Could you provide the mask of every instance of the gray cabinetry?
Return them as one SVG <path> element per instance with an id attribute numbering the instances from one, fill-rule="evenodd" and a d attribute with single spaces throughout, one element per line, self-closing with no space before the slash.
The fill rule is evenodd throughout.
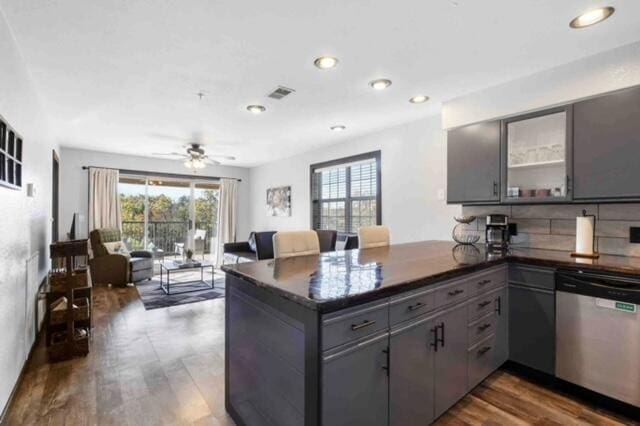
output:
<path id="1" fill-rule="evenodd" d="M 508 360 L 509 356 L 509 345 L 508 341 L 509 325 L 509 307 L 508 288 L 506 287 L 494 294 L 494 304 L 496 320 L 496 348 L 494 355 L 493 366 L 495 370 Z"/>
<path id="2" fill-rule="evenodd" d="M 452 203 L 468 203 L 499 202 L 500 194 L 500 121 L 495 121 L 471 125 L 449 131 L 447 149 L 447 202 Z"/>
<path id="3" fill-rule="evenodd" d="M 503 201 L 510 203 L 564 202 L 571 199 L 571 184 L 570 180 L 572 160 L 572 106 L 567 106 L 502 120 L 502 177 Z"/>
<path id="4" fill-rule="evenodd" d="M 388 332 L 364 340 L 356 342 L 341 350 L 327 352 L 323 355 L 322 366 L 322 424 L 327 426 L 354 425 L 388 425 L 388 363 L 389 359 L 388 348 Z"/>
<path id="5" fill-rule="evenodd" d="M 532 282 L 522 283 L 509 283 L 509 359 L 524 365 L 549 374 L 554 374 L 555 368 L 555 301 L 554 290 L 545 289 L 541 286 L 534 286 Z"/>
<path id="6" fill-rule="evenodd" d="M 390 425 L 397 426 L 426 425 L 434 420 L 434 358 L 435 332 L 434 321 L 430 318 L 414 321 L 407 325 L 391 332 L 390 345 L 391 368 L 390 373 Z"/>
<path id="7" fill-rule="evenodd" d="M 466 394 L 467 386 L 467 305 L 461 305 L 446 311 L 434 318 L 438 345 L 435 352 L 435 403 L 434 407 L 436 419 Z"/>
<path id="8" fill-rule="evenodd" d="M 597 199 L 640 198 L 640 169 L 637 162 L 640 157 L 640 88 L 634 88 L 580 102 L 574 105 L 574 199 Z"/>

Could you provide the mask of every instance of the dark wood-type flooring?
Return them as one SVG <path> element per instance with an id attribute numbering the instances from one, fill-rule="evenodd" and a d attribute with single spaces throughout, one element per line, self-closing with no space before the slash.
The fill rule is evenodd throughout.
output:
<path id="1" fill-rule="evenodd" d="M 42 341 L 36 348 L 6 418 L 9 425 L 226 425 L 233 424 L 224 407 L 224 298 L 163 309 L 145 311 L 134 288 L 115 289 L 99 287 L 94 289 L 94 335 L 90 356 L 56 364 L 48 363 Z M 549 424 L 553 425 L 586 424 L 610 425 L 631 424 L 630 420 L 585 404 L 569 396 L 554 392 L 506 371 L 501 370 L 495 373 L 438 420 L 437 425 L 492 424 L 501 425 Z"/>

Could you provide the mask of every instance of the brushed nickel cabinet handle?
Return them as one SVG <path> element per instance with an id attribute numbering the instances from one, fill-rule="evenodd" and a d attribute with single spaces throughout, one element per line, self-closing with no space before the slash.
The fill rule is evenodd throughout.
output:
<path id="1" fill-rule="evenodd" d="M 376 322 L 377 321 L 372 321 L 366 320 L 359 324 L 352 324 L 351 327 L 352 331 L 356 331 L 366 327 L 374 325 Z"/>

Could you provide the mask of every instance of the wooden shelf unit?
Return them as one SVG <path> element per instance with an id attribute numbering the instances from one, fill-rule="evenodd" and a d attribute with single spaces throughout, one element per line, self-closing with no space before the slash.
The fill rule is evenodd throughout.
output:
<path id="1" fill-rule="evenodd" d="M 55 243 L 50 245 L 50 256 L 57 267 L 50 272 L 47 284 L 43 291 L 46 295 L 47 312 L 45 317 L 46 335 L 46 342 L 50 361 L 62 361 L 78 356 L 86 356 L 89 352 L 89 347 L 92 325 L 92 283 L 88 267 L 84 266 L 88 253 L 88 240 L 75 240 L 73 241 Z M 52 311 L 52 305 L 61 298 L 66 298 L 67 305 L 65 310 Z"/>

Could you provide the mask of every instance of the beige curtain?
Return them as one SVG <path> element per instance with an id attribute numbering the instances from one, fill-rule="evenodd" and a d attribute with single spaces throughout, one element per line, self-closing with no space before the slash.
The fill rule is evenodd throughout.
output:
<path id="1" fill-rule="evenodd" d="M 119 170 L 96 168 L 89 168 L 89 229 L 112 228 L 121 229 L 121 214 L 120 199 L 118 191 Z"/>
<path id="2" fill-rule="evenodd" d="M 236 241 L 237 209 L 237 201 L 238 181 L 234 179 L 228 179 L 222 178 L 220 181 L 220 194 L 218 212 L 218 222 L 217 227 L 218 233 L 217 256 L 217 265 L 219 266 L 223 264 L 224 255 L 223 250 L 223 244 Z"/>

